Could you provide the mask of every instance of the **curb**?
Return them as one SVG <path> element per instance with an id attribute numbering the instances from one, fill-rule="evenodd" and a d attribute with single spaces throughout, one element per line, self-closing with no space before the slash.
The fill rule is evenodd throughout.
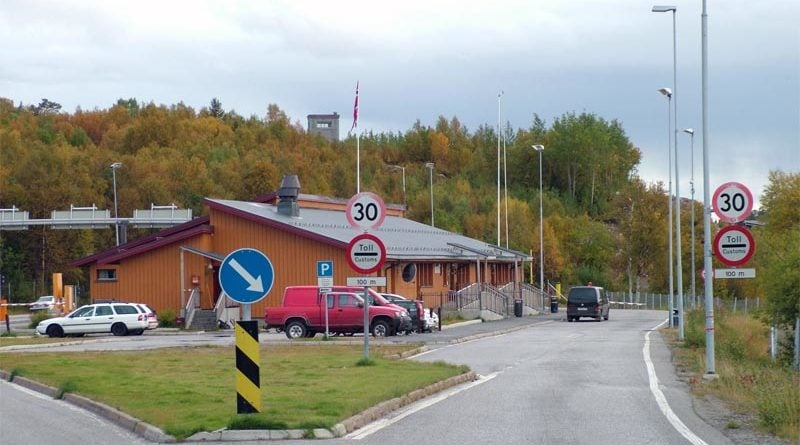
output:
<path id="1" fill-rule="evenodd" d="M 176 439 L 154 426 L 133 417 L 123 412 L 104 404 L 76 394 L 68 393 L 62 395 L 61 390 L 20 376 L 13 376 L 4 370 L 0 370 L 0 378 L 28 389 L 56 399 L 61 395 L 61 399 L 68 403 L 91 412 L 112 422 L 117 425 L 142 437 L 152 442 L 165 443 L 175 443 Z"/>

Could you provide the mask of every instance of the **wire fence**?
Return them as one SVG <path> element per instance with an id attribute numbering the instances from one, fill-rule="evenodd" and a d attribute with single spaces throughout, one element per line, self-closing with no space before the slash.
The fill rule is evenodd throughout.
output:
<path id="1" fill-rule="evenodd" d="M 646 293 L 608 292 L 608 295 L 613 307 L 620 309 L 635 309 L 668 310 L 669 300 L 669 294 Z M 714 305 L 716 309 L 720 310 L 724 308 L 729 312 L 734 313 L 749 313 L 760 309 L 762 303 L 760 298 L 741 298 L 736 297 L 729 299 L 714 298 Z M 684 307 L 686 310 L 705 308 L 705 300 L 702 295 L 698 296 L 683 295 Z M 673 296 L 673 305 L 677 306 L 677 296 Z"/>

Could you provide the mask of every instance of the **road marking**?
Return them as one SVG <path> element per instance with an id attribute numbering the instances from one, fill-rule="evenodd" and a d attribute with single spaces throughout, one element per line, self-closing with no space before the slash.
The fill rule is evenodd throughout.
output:
<path id="1" fill-rule="evenodd" d="M 380 419 L 350 434 L 343 436 L 347 439 L 360 440 L 380 430 L 397 422 L 410 415 L 420 411 L 448 398 L 461 392 L 487 382 L 496 377 L 501 372 L 497 372 L 484 376 L 478 376 L 478 379 L 462 386 L 459 386 L 452 390 L 427 398 L 408 406 L 408 410 L 400 412 L 397 416 L 386 419 Z"/>
<path id="2" fill-rule="evenodd" d="M 676 430 L 691 443 L 695 445 L 707 445 L 707 443 L 693 433 L 678 417 L 672 410 L 667 401 L 665 396 L 659 387 L 659 381 L 655 371 L 653 363 L 650 357 L 650 336 L 652 330 L 645 335 L 643 351 L 644 360 L 647 368 L 649 380 L 649 387 L 661 411 Z M 669 320 L 665 320 L 653 328 L 654 331 L 664 325 Z"/>

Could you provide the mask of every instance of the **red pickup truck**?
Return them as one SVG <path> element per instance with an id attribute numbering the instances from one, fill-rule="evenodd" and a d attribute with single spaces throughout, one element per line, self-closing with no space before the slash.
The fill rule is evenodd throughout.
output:
<path id="1" fill-rule="evenodd" d="M 363 288 L 340 286 L 335 286 L 326 294 L 321 292 L 318 286 L 290 286 L 285 289 L 281 307 L 266 307 L 264 319 L 266 329 L 274 328 L 279 331 L 284 331 L 287 337 L 291 339 L 307 337 L 313 337 L 316 333 L 325 331 L 325 319 L 326 305 L 322 302 L 327 301 L 328 332 L 349 334 L 363 332 L 364 310 Z M 410 329 L 411 319 L 406 310 L 389 302 L 371 289 L 369 289 L 369 315 L 370 331 L 373 336 L 389 336 Z"/>

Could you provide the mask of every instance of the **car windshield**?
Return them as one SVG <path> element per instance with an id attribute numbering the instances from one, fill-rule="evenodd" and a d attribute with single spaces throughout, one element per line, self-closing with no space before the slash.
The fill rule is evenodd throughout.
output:
<path id="1" fill-rule="evenodd" d="M 80 308 L 79 308 L 70 314 L 69 317 L 72 318 L 88 316 L 91 316 L 94 310 L 94 306 L 85 306 Z"/>
<path id="2" fill-rule="evenodd" d="M 574 288 L 570 290 L 569 297 L 569 303 L 597 303 L 597 291 L 593 288 L 586 288 Z"/>

